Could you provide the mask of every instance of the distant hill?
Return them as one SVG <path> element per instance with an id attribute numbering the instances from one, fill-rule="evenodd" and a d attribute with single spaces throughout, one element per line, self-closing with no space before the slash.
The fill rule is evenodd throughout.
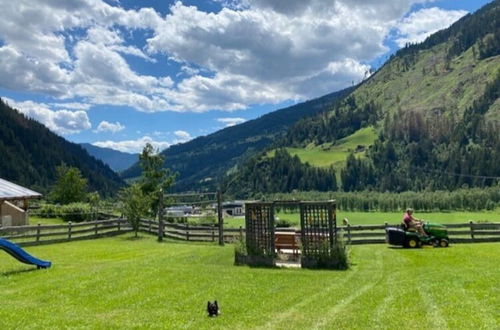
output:
<path id="1" fill-rule="evenodd" d="M 500 182 L 500 48 L 500 1 L 496 0 L 472 14 L 468 14 L 448 28 L 433 34 L 422 43 L 408 46 L 398 51 L 375 73 L 327 111 L 300 120 L 288 130 L 286 136 L 278 145 L 312 165 L 325 166 L 333 165 L 340 170 L 341 188 L 347 191 L 370 189 L 384 191 L 451 189 L 475 186 L 481 187 L 494 185 Z M 246 182 L 245 188 L 234 184 L 232 192 L 236 194 L 248 191 L 263 193 L 279 191 L 279 187 L 286 186 L 289 191 L 300 187 L 287 184 L 290 178 L 285 175 L 280 181 L 255 170 L 269 163 L 269 156 L 273 152 L 265 152 L 242 164 L 228 180 Z M 346 138 L 358 135 L 373 126 L 377 132 L 361 144 L 359 149 L 352 146 L 344 150 L 342 166 L 336 161 L 340 158 L 332 151 L 341 149 L 345 146 Z M 283 167 L 281 173 L 290 173 L 290 168 Z M 262 191 L 262 187 L 272 189 L 268 191 Z"/>
<path id="2" fill-rule="evenodd" d="M 108 148 L 104 148 L 100 147 L 87 143 L 81 143 L 80 145 L 91 155 L 98 159 L 102 161 L 110 167 L 116 172 L 120 172 L 128 168 L 138 161 L 139 155 L 137 154 L 132 154 L 123 152 Z"/>
<path id="3" fill-rule="evenodd" d="M 98 191 L 103 195 L 108 196 L 114 194 L 124 183 L 117 174 L 101 161 L 91 156 L 80 145 L 72 143 L 57 135 L 35 120 L 30 119 L 0 100 L 0 177 L 41 192 L 47 192 L 56 179 L 56 167 L 62 164 L 79 168 L 83 176 L 88 179 L 89 189 Z"/>
<path id="4" fill-rule="evenodd" d="M 196 138 L 189 142 L 172 146 L 162 152 L 166 159 L 166 166 L 178 173 L 175 186 L 175 190 L 213 189 L 219 178 L 225 175 L 230 169 L 243 160 L 261 151 L 285 136 L 287 129 L 303 117 L 311 116 L 328 109 L 337 100 L 348 94 L 353 88 L 349 88 L 344 90 L 329 94 L 319 98 L 281 109 L 235 126 L 225 128 L 209 135 Z M 122 178 L 132 178 L 140 175 L 140 167 L 136 164 L 122 173 Z"/>

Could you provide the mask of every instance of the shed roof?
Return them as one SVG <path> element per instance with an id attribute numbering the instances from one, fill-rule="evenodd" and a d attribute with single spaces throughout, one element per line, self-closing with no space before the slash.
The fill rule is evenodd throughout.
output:
<path id="1" fill-rule="evenodd" d="M 32 190 L 23 187 L 8 181 L 0 178 L 0 201 L 9 200 L 29 199 L 36 198 L 41 198 L 42 196 L 41 194 Z"/>

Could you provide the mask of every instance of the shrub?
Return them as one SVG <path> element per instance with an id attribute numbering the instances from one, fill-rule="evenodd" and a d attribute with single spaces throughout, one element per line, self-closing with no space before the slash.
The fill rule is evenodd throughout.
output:
<path id="1" fill-rule="evenodd" d="M 58 217 L 60 213 L 59 206 L 51 204 L 43 204 L 38 211 L 37 215 L 42 218 L 53 218 Z"/>
<path id="2" fill-rule="evenodd" d="M 282 228 L 289 228 L 293 226 L 294 224 L 290 220 L 284 219 L 280 219 L 275 222 L 275 227 Z"/>
<path id="3" fill-rule="evenodd" d="M 312 259 L 303 259 L 302 263 L 304 268 L 334 269 L 337 270 L 345 270 L 349 268 L 349 251 L 347 246 L 344 241 L 343 235 L 338 235 L 335 244 L 331 250 L 327 245 L 319 249 L 321 252 Z M 321 244 L 330 245 L 326 240 Z"/>
<path id="4" fill-rule="evenodd" d="M 72 203 L 65 205 L 60 208 L 60 214 L 61 218 L 65 221 L 80 222 L 84 221 L 88 221 L 92 219 L 92 214 L 91 209 L 89 204 L 83 203 Z"/>

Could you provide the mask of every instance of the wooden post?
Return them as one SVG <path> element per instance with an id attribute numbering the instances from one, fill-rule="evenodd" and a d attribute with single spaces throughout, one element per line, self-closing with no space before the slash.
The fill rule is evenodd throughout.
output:
<path id="1" fill-rule="evenodd" d="M 243 229 L 241 225 L 239 228 L 239 236 L 240 240 L 243 240 Z"/>
<path id="2" fill-rule="evenodd" d="M 470 228 L 471 238 L 473 242 L 474 240 L 474 230 L 473 226 L 474 224 L 472 220 L 468 223 L 470 223 Z"/>
<path id="3" fill-rule="evenodd" d="M 97 221 L 94 222 L 95 230 L 95 236 L 99 235 L 98 234 L 98 225 Z"/>
<path id="4" fill-rule="evenodd" d="M 150 218 L 149 223 L 149 229 L 148 230 L 150 234 L 152 231 L 152 221 Z"/>
<path id="5" fill-rule="evenodd" d="M 117 227 L 119 233 L 121 230 L 121 220 L 123 219 L 119 218 L 117 222 Z"/>
<path id="6" fill-rule="evenodd" d="M 186 240 L 189 241 L 189 223 L 186 223 L 186 233 L 185 231 L 186 235 Z"/>
<path id="7" fill-rule="evenodd" d="M 211 227 L 212 227 L 211 235 L 212 233 L 212 242 L 216 241 L 215 240 L 215 236 L 214 225 L 213 223 Z"/>
<path id="8" fill-rule="evenodd" d="M 39 242 L 40 238 L 40 228 L 41 224 L 39 222 L 38 225 L 36 235 L 36 242 Z"/>
<path id="9" fill-rule="evenodd" d="M 68 239 L 70 240 L 72 236 L 72 223 L 73 222 L 69 221 L 68 226 Z"/>
<path id="10" fill-rule="evenodd" d="M 222 195 L 220 190 L 218 190 L 217 193 L 217 199 L 218 215 L 218 219 L 219 239 L 219 244 L 220 246 L 224 246 L 224 229 L 223 218 L 222 199 Z"/>
<path id="11" fill-rule="evenodd" d="M 348 244 L 352 243 L 351 242 L 351 234 L 350 225 L 348 222 L 347 226 L 348 240 Z"/>
<path id="12" fill-rule="evenodd" d="M 159 197 L 158 216 L 158 242 L 163 242 L 164 230 L 163 225 L 164 227 L 163 219 L 163 215 L 164 209 L 163 200 L 164 196 L 163 189 L 160 189 Z"/>

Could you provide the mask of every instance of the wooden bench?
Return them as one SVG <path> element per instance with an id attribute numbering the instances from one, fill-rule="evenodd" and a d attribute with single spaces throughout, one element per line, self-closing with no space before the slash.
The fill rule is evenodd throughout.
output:
<path id="1" fill-rule="evenodd" d="M 275 247 L 278 252 L 279 252 L 284 249 L 291 250 L 294 255 L 298 255 L 299 251 L 299 245 L 297 237 L 295 233 L 293 232 L 276 232 L 275 235 Z"/>

